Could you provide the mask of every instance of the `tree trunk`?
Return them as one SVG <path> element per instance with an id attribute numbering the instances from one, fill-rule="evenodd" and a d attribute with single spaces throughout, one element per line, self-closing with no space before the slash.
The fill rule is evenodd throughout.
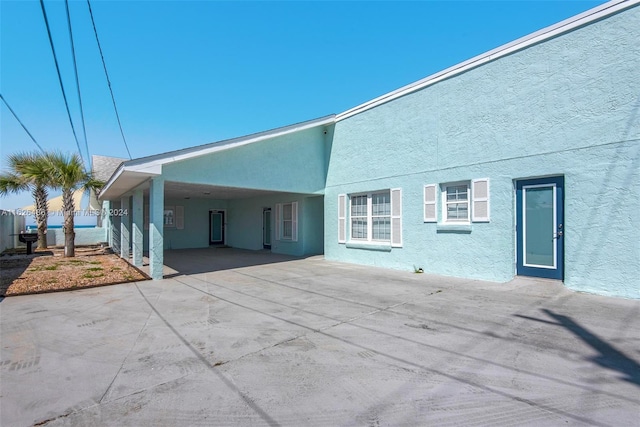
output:
<path id="1" fill-rule="evenodd" d="M 74 220 L 75 208 L 73 198 L 73 192 L 69 190 L 63 190 L 64 223 L 63 227 L 65 236 L 65 240 L 64 257 L 75 257 L 75 243 Z"/>
<path id="2" fill-rule="evenodd" d="M 75 233 L 74 231 L 68 232 L 65 228 L 65 240 L 64 257 L 74 257 L 75 255 Z"/>
<path id="3" fill-rule="evenodd" d="M 33 190 L 33 194 L 35 203 L 35 211 L 34 215 L 36 222 L 38 234 L 38 249 L 47 249 L 47 238 L 46 234 L 47 230 L 48 214 L 48 205 L 47 196 L 48 198 L 47 190 L 43 187 L 38 186 Z"/>

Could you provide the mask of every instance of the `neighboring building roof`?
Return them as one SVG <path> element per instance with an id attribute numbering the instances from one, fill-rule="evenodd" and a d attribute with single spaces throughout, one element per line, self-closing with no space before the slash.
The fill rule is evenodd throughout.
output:
<path id="1" fill-rule="evenodd" d="M 477 56 L 420 80 L 366 102 L 337 115 L 336 122 L 340 121 L 419 90 L 443 80 L 465 72 L 489 62 L 550 39 L 629 8 L 639 5 L 640 0 L 613 0 L 533 33 Z"/>
<path id="2" fill-rule="evenodd" d="M 113 174 L 120 165 L 127 160 L 122 158 L 111 157 L 98 155 L 92 155 L 92 170 L 95 178 L 102 181 L 107 181 Z"/>

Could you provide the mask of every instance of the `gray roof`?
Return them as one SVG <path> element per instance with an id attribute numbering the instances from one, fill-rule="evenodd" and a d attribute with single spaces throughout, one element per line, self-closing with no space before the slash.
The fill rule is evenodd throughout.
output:
<path id="1" fill-rule="evenodd" d="M 92 155 L 92 168 L 95 178 L 104 182 L 108 181 L 115 171 L 123 162 L 127 161 L 127 159 L 105 156 L 96 155 Z"/>

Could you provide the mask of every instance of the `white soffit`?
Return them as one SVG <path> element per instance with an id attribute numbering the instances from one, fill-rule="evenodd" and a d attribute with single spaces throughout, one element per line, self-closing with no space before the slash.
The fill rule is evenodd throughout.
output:
<path id="1" fill-rule="evenodd" d="M 465 61 L 413 83 L 364 103 L 337 115 L 335 121 L 337 122 L 419 90 L 443 80 L 447 79 L 489 62 L 583 26 L 639 4 L 640 0 L 613 0 L 553 25 L 540 30 Z"/>

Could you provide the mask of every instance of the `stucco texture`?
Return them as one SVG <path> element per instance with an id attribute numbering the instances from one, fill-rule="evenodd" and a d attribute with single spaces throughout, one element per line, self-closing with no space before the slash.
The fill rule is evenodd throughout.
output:
<path id="1" fill-rule="evenodd" d="M 325 152 L 325 136 L 323 127 L 317 127 L 239 147 L 168 164 L 163 166 L 162 175 L 168 181 L 172 181 L 234 187 L 310 194 L 315 193 L 321 194 L 324 188 L 326 175 Z"/>
<path id="2" fill-rule="evenodd" d="M 640 7 L 633 8 L 489 63 L 336 123 L 325 193 L 325 255 L 329 259 L 403 269 L 421 266 L 428 273 L 507 282 L 515 275 L 515 211 L 514 179 L 558 175 L 565 177 L 565 284 L 571 289 L 640 299 L 640 200 L 638 190 L 640 163 Z M 337 195 L 391 188 L 403 188 L 403 247 L 384 252 L 348 248 L 337 241 Z M 423 223 L 423 185 L 475 179 L 490 178 L 491 222 L 471 224 L 471 233 L 439 232 L 437 223 Z"/>

